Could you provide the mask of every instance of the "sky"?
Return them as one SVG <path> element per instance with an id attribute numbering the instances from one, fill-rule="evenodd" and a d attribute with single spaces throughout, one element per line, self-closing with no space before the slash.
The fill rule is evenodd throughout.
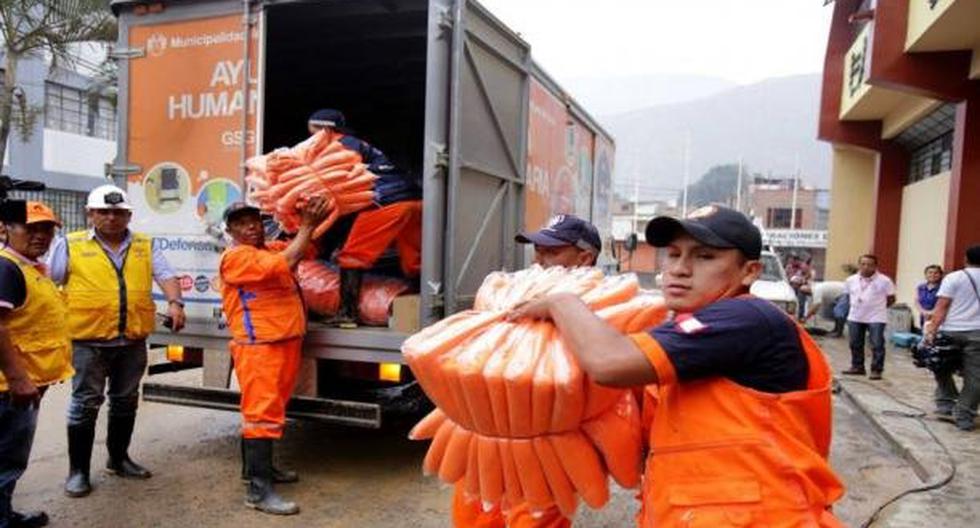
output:
<path id="1" fill-rule="evenodd" d="M 821 71 L 832 9 L 819 0 L 480 0 L 486 7 L 531 44 L 533 54 L 544 69 L 561 81 L 585 77 L 616 76 L 635 76 L 651 74 L 690 74 L 720 77 L 743 85 L 771 77 Z"/>

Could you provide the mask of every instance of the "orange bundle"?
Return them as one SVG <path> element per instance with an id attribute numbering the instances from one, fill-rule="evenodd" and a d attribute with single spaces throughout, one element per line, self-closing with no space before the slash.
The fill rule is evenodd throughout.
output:
<path id="1" fill-rule="evenodd" d="M 324 131 L 320 131 L 292 148 L 282 148 L 265 155 L 250 159 L 246 164 L 249 174 L 246 179 L 250 188 L 249 197 L 263 210 L 273 214 L 288 232 L 295 232 L 299 226 L 299 211 L 310 197 L 321 196 L 326 199 L 330 214 L 314 231 L 313 238 L 319 238 L 341 216 L 370 207 L 374 202 L 374 182 L 377 177 L 367 169 L 356 152 L 349 150 Z"/>
<path id="2" fill-rule="evenodd" d="M 415 439 L 433 439 L 423 465 L 425 472 L 450 483 L 462 482 L 469 497 L 489 505 L 527 503 L 535 510 L 557 505 L 565 515 L 572 516 L 581 497 L 590 507 L 599 508 L 609 500 L 608 476 L 627 488 L 639 484 L 642 440 L 638 406 L 631 391 L 598 386 L 582 371 L 553 324 L 545 321 L 505 321 L 504 315 L 516 305 L 539 296 L 563 292 L 575 293 L 613 327 L 625 333 L 641 331 L 661 322 L 667 314 L 661 298 L 640 294 L 635 275 L 605 277 L 595 268 L 543 268 L 537 266 L 514 273 L 495 273 L 488 276 L 476 297 L 474 310 L 455 314 L 407 339 L 402 352 L 425 392 L 438 408 L 418 424 L 410 436 Z"/>

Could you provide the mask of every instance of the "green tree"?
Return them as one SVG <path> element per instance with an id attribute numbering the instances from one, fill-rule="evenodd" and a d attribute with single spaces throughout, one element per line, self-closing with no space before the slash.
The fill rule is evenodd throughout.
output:
<path id="1" fill-rule="evenodd" d="M 24 141 L 28 140 L 36 119 L 44 109 L 28 104 L 23 91 L 18 85 L 17 77 L 18 65 L 22 59 L 30 57 L 48 57 L 53 67 L 61 63 L 73 64 L 72 45 L 87 42 L 112 42 L 116 35 L 116 23 L 108 8 L 107 0 L 0 0 L 0 37 L 2 41 L 4 74 L 0 91 L 0 167 L 5 159 L 7 140 L 14 126 Z"/>
<path id="2" fill-rule="evenodd" d="M 694 208 L 714 203 L 726 204 L 734 206 L 736 201 L 738 176 L 739 168 L 738 163 L 712 166 L 699 180 L 688 186 L 688 208 Z M 751 178 L 744 164 L 742 170 L 742 189 L 743 205 L 746 198 L 746 193 Z"/>

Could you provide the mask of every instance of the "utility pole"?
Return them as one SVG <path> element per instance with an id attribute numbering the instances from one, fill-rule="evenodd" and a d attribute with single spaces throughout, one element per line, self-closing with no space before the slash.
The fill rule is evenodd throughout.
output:
<path id="1" fill-rule="evenodd" d="M 741 212 L 742 194 L 743 163 L 742 157 L 740 155 L 738 165 L 737 181 L 736 196 L 736 210 Z"/>
<path id="2" fill-rule="evenodd" d="M 687 217 L 688 201 L 688 189 L 689 181 L 690 159 L 690 145 L 691 141 L 690 132 L 688 129 L 685 136 L 685 141 L 683 153 L 683 160 L 684 164 L 683 171 L 683 185 L 682 208 L 682 217 Z"/>
<path id="3" fill-rule="evenodd" d="M 790 229 L 795 229 L 796 225 L 797 209 L 798 191 L 800 175 L 800 167 L 799 156 L 797 153 L 796 160 L 796 167 L 793 179 L 793 184 L 791 216 Z"/>

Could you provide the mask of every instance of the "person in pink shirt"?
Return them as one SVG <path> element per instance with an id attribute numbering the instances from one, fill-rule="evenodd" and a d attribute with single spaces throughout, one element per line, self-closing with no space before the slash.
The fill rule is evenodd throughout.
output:
<path id="1" fill-rule="evenodd" d="M 885 356 L 884 331 L 887 320 L 887 310 L 895 301 L 895 286 L 891 279 L 877 270 L 877 256 L 866 254 L 859 258 L 859 272 L 851 276 L 845 281 L 845 290 L 849 297 L 850 309 L 848 316 L 848 332 L 852 357 L 852 364 L 850 368 L 841 372 L 848 375 L 865 375 L 865 340 L 867 336 L 872 351 L 871 372 L 868 379 L 878 380 L 882 378 Z"/>

